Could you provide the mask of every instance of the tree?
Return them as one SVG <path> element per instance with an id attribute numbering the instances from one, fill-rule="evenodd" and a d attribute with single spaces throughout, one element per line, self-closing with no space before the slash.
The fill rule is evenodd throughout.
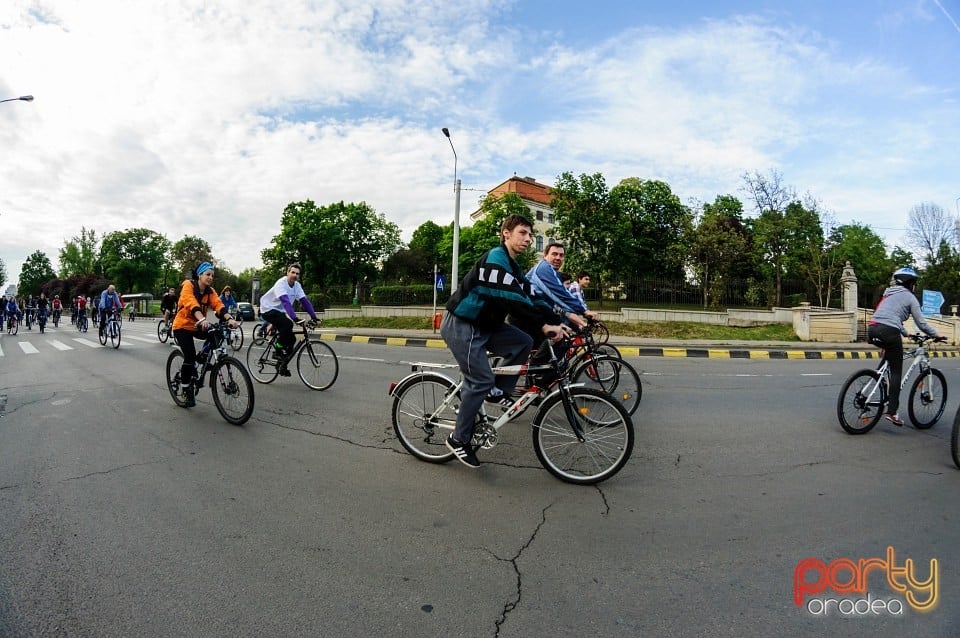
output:
<path id="1" fill-rule="evenodd" d="M 38 295 L 41 291 L 42 284 L 56 277 L 50 261 L 46 254 L 38 250 L 27 257 L 22 267 L 18 284 L 18 295 L 25 296 L 31 294 Z"/>
<path id="2" fill-rule="evenodd" d="M 450 267 L 449 259 L 446 264 L 440 263 L 441 259 L 440 247 L 444 234 L 444 228 L 432 221 L 428 220 L 413 231 L 412 237 L 408 247 L 412 251 L 416 251 L 421 255 L 429 262 L 432 270 L 433 264 L 437 264 L 442 272 Z"/>
<path id="3" fill-rule="evenodd" d="M 923 270 L 920 282 L 923 290 L 934 290 L 942 292 L 945 298 L 945 303 L 953 305 L 958 303 L 960 296 L 960 253 L 944 239 L 942 239 L 937 252 L 929 262 L 928 266 Z"/>
<path id="4" fill-rule="evenodd" d="M 507 216 L 516 214 L 526 218 L 533 227 L 529 210 L 517 193 L 508 192 L 500 196 L 488 196 L 481 199 L 480 208 L 483 214 L 472 226 L 461 229 L 460 240 L 459 271 L 464 277 L 485 252 L 498 245 L 500 241 L 500 227 Z M 448 263 L 452 263 L 452 226 L 445 230 L 441 248 L 441 259 L 447 258 Z M 526 252 L 517 256 L 517 263 L 525 270 L 532 266 L 536 259 L 536 249 L 532 243 Z"/>
<path id="5" fill-rule="evenodd" d="M 919 251 L 927 262 L 940 255 L 942 242 L 946 242 L 950 245 L 957 245 L 957 231 L 955 221 L 942 207 L 933 203 L 922 203 L 910 209 L 906 236 L 909 245 Z"/>
<path id="6" fill-rule="evenodd" d="M 188 278 L 193 269 L 202 262 L 207 261 L 217 266 L 210 246 L 206 240 L 196 236 L 186 235 L 171 246 L 170 255 L 174 267 L 178 269 L 178 275 L 183 279 Z M 220 282 L 219 272 L 216 279 Z"/>
<path id="7" fill-rule="evenodd" d="M 131 293 L 141 291 L 152 291 L 161 279 L 166 261 L 166 254 L 170 248 L 170 242 L 163 236 L 144 227 L 115 232 L 105 235 L 101 243 L 100 260 L 105 275 L 115 283 L 122 293 Z"/>
<path id="8" fill-rule="evenodd" d="M 0 287 L 6 282 L 7 273 L 6 272 L 6 267 L 4 261 L 0 257 Z"/>
<path id="9" fill-rule="evenodd" d="M 59 254 L 60 277 L 65 279 L 77 275 L 93 274 L 97 272 L 98 243 L 95 230 L 82 227 L 80 235 L 74 237 L 69 241 L 65 242 L 64 247 L 60 249 Z"/>
<path id="10" fill-rule="evenodd" d="M 288 263 L 299 262 L 303 267 L 303 278 L 306 289 L 311 285 L 324 286 L 350 283 L 355 286 L 364 278 L 376 273 L 376 264 L 395 252 L 400 244 L 399 228 L 364 202 L 346 204 L 342 202 L 318 208 L 312 200 L 289 203 L 281 216 L 281 232 L 272 239 L 272 245 L 262 251 L 266 276 L 280 276 Z"/>
<path id="11" fill-rule="evenodd" d="M 743 174 L 744 188 L 753 202 L 757 216 L 753 224 L 756 247 L 760 253 L 761 262 L 770 264 L 771 274 L 775 284 L 775 305 L 782 304 L 782 282 L 785 269 L 784 258 L 790 242 L 789 229 L 784 219 L 787 205 L 797 199 L 794 189 L 784 184 L 780 173 L 773 169 L 768 177 L 757 172 Z"/>
<path id="12" fill-rule="evenodd" d="M 868 226 L 857 222 L 839 226 L 832 230 L 829 236 L 829 241 L 834 247 L 838 263 L 842 267 L 848 260 L 853 267 L 857 277 L 859 287 L 875 287 L 885 285 L 894 269 L 887 255 L 883 239 Z"/>
<path id="13" fill-rule="evenodd" d="M 610 195 L 602 175 L 598 173 L 591 175 L 581 174 L 577 179 L 572 173 L 564 172 L 557 179 L 552 191 L 553 197 L 551 204 L 555 212 L 556 234 L 567 243 L 567 256 L 566 266 L 569 270 L 590 269 L 598 281 L 619 269 L 618 263 L 622 258 L 614 249 L 614 241 L 618 232 L 618 218 L 616 210 L 610 205 Z"/>
<path id="14" fill-rule="evenodd" d="M 610 191 L 609 197 L 615 232 L 611 239 L 614 260 L 610 265 L 610 273 L 619 279 L 629 279 L 639 273 L 644 277 L 682 278 L 684 261 L 687 255 L 686 242 L 692 227 L 693 214 L 687 206 L 683 205 L 666 183 L 658 180 L 644 180 L 633 177 L 624 179 Z"/>
<path id="15" fill-rule="evenodd" d="M 699 222 L 692 234 L 691 266 L 702 284 L 705 306 L 719 307 L 723 296 L 724 285 L 727 280 L 739 277 L 745 278 L 752 274 L 751 243 L 750 234 L 742 219 L 742 203 L 732 195 L 717 196 L 714 203 L 703 205 Z"/>

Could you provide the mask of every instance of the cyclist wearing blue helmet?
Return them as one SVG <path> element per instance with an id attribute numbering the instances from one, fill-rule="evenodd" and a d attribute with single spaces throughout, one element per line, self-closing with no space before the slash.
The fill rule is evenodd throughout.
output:
<path id="1" fill-rule="evenodd" d="M 918 275 L 913 268 L 903 267 L 893 273 L 893 285 L 887 288 L 876 308 L 868 327 L 868 338 L 869 342 L 883 349 L 885 358 L 889 366 L 890 385 L 887 411 L 884 417 L 897 426 L 903 426 L 903 421 L 898 414 L 903 359 L 903 346 L 902 337 L 908 335 L 902 324 L 908 317 L 912 316 L 917 327 L 930 336 L 944 341 L 925 320 L 922 314 L 920 305 L 914 293 Z"/>

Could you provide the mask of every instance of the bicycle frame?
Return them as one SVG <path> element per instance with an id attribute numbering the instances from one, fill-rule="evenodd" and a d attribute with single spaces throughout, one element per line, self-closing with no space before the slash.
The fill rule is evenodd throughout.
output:
<path id="1" fill-rule="evenodd" d="M 903 373 L 901 378 L 900 391 L 905 387 L 915 368 L 920 365 L 921 373 L 925 367 L 929 367 L 929 358 L 926 352 L 926 348 L 921 344 L 911 351 L 904 353 L 903 360 L 915 359 Z M 874 394 L 879 387 L 883 379 L 886 379 L 889 387 L 889 363 L 885 356 L 877 369 L 878 375 L 877 381 L 873 384 L 869 393 L 866 397 L 867 401 L 872 400 Z"/>

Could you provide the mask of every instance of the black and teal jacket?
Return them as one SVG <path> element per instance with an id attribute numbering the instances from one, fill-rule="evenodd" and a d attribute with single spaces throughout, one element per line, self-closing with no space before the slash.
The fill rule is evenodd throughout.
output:
<path id="1" fill-rule="evenodd" d="M 519 324 L 539 331 L 545 325 L 558 325 L 562 322 L 550 303 L 533 296 L 531 285 L 519 265 L 509 254 L 502 244 L 486 252 L 463 279 L 461 285 L 446 304 L 447 311 L 482 330 L 492 330 L 503 324 L 508 314 Z"/>

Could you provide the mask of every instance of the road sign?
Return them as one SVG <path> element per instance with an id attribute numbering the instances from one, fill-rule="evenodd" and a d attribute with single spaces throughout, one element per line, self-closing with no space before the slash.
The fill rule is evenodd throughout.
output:
<path id="1" fill-rule="evenodd" d="M 924 290 L 922 294 L 922 304 L 921 311 L 924 316 L 940 315 L 940 310 L 944 302 L 944 297 L 941 292 L 938 291 Z"/>
<path id="2" fill-rule="evenodd" d="M 444 290 L 444 279 L 442 275 L 437 275 L 436 284 L 436 288 L 439 292 Z"/>

